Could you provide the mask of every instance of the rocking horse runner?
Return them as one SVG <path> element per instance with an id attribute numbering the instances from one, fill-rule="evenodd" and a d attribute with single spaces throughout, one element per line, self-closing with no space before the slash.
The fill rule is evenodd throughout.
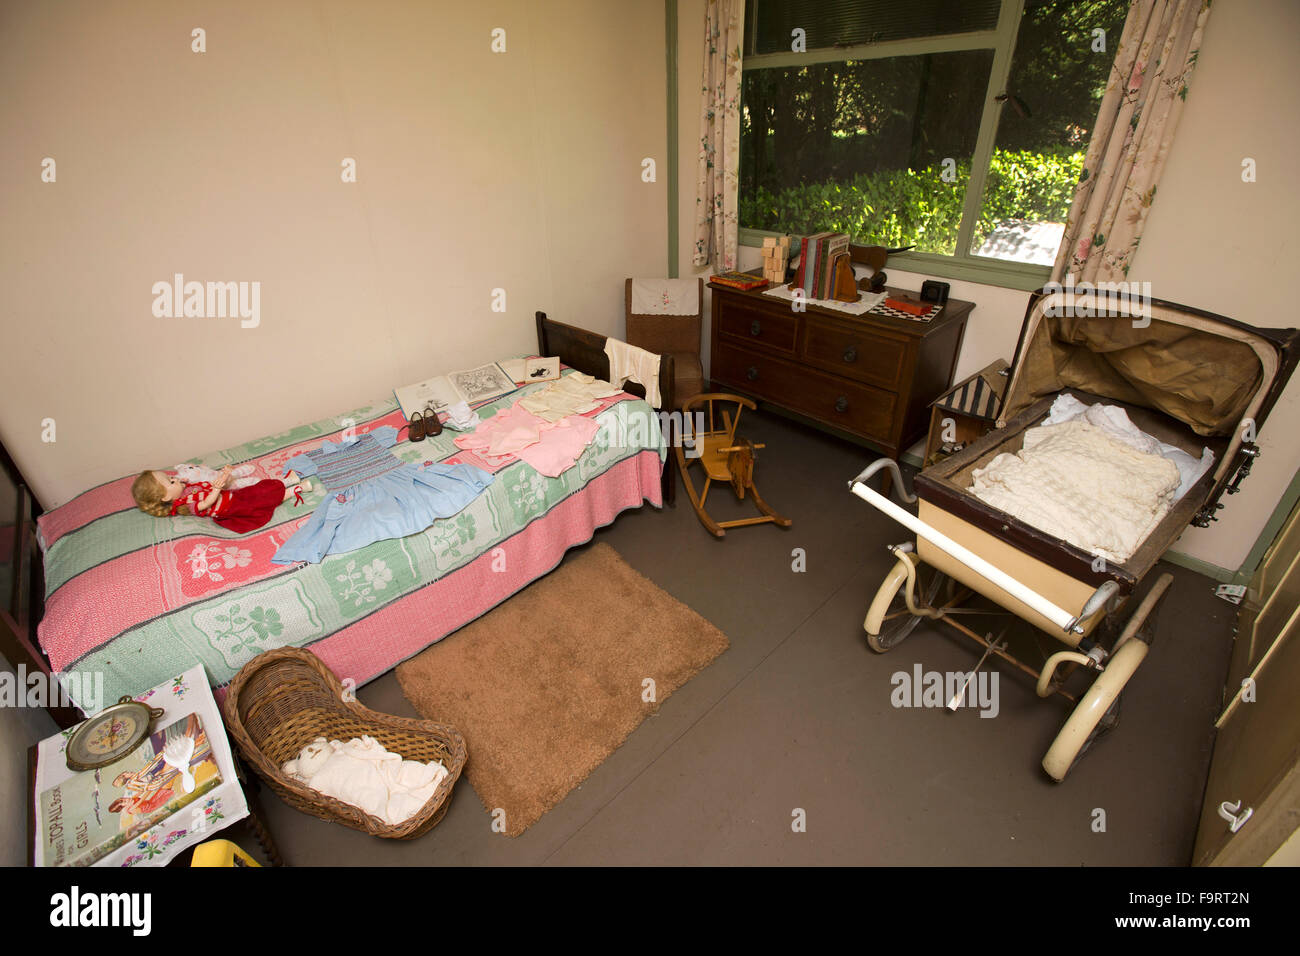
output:
<path id="1" fill-rule="evenodd" d="M 683 406 L 683 420 L 689 422 L 693 420 L 693 411 L 706 405 L 708 430 L 696 431 L 691 437 L 699 454 L 697 458 L 687 459 L 680 444 L 673 449 L 687 494 L 702 524 L 716 537 L 724 537 L 727 528 L 771 522 L 783 527 L 789 527 L 792 521 L 774 511 L 761 497 L 753 481 L 754 452 L 766 446 L 744 439 L 736 439 L 735 434 L 742 409 L 757 407 L 750 399 L 720 392 L 696 395 Z M 717 522 L 706 512 L 705 505 L 711 484 L 715 481 L 730 483 L 738 498 L 742 500 L 749 494 L 761 516 Z M 706 472 L 703 490 L 697 494 L 689 473 L 689 466 L 697 460 Z M 716 426 L 719 416 L 723 426 Z"/>

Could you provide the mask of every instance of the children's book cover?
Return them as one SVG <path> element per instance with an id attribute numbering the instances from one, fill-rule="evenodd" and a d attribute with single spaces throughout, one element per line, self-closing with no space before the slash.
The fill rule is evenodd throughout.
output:
<path id="1" fill-rule="evenodd" d="M 84 772 L 43 792 L 40 797 L 44 824 L 44 863 L 48 866 L 86 866 L 103 857 L 217 786 L 222 778 L 198 714 L 191 714 L 150 735 L 136 750 L 111 765 Z"/>

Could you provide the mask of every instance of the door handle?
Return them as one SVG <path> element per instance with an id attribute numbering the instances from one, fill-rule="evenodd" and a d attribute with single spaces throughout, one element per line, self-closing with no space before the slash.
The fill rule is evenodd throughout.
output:
<path id="1" fill-rule="evenodd" d="M 746 373 L 748 380 L 752 381 L 757 379 L 759 373 L 757 368 L 753 366 L 749 366 Z"/>
<path id="2" fill-rule="evenodd" d="M 762 328 L 761 324 L 759 320 L 753 320 L 750 327 L 750 332 L 752 336 L 758 336 L 761 334 Z"/>
<path id="3" fill-rule="evenodd" d="M 849 403 L 846 397 L 842 396 L 835 401 L 835 410 L 840 413 L 847 411 Z"/>
<path id="4" fill-rule="evenodd" d="M 1229 823 L 1230 833 L 1237 833 L 1253 814 L 1253 808 L 1248 807 L 1242 812 L 1240 800 L 1235 803 L 1224 801 L 1218 806 L 1218 815 Z"/>
<path id="5" fill-rule="evenodd" d="M 851 347 L 846 348 L 842 356 L 844 363 L 852 363 L 856 361 L 857 355 L 855 348 Z"/>

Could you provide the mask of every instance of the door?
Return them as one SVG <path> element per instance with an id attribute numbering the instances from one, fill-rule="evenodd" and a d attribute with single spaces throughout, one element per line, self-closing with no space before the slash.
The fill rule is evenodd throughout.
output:
<path id="1" fill-rule="evenodd" d="M 1194 865 L 1262 865 L 1300 829 L 1300 707 L 1295 706 L 1300 684 L 1300 508 L 1296 506 L 1255 574 L 1242 604 L 1222 711 L 1193 856 Z M 1241 821 L 1235 830 L 1224 814 Z"/>

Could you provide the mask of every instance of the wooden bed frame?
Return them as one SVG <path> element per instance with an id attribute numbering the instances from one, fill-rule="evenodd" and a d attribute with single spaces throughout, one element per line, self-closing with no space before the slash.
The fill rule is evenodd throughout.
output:
<path id="1" fill-rule="evenodd" d="M 13 512 L 0 517 L 0 553 L 9 559 L 10 566 L 7 570 L 7 602 L 0 609 L 0 652 L 15 669 L 23 666 L 28 674 L 39 672 L 50 675 L 51 669 L 37 642 L 36 627 L 43 613 L 44 584 L 42 555 L 36 536 L 36 520 L 44 510 L 6 449 L 0 443 L 0 465 L 3 469 L 4 498 L 13 497 Z M 61 729 L 71 726 L 84 719 L 74 707 L 51 706 L 46 708 Z"/>
<path id="2" fill-rule="evenodd" d="M 539 355 L 547 357 L 558 356 L 563 364 L 599 379 L 609 380 L 609 361 L 604 349 L 608 337 L 549 319 L 544 312 L 537 311 L 536 318 Z M 673 355 L 665 353 L 660 360 L 659 383 L 662 410 L 676 410 L 674 387 L 675 368 Z M 665 504 L 675 504 L 675 484 L 672 467 L 664 467 L 662 477 L 663 499 Z M 636 383 L 628 382 L 623 388 L 631 394 L 645 398 L 645 389 Z M 670 426 L 665 436 L 671 449 L 674 440 L 675 428 Z"/>
<path id="3" fill-rule="evenodd" d="M 52 670 L 37 641 L 37 625 L 43 616 L 43 558 L 36 535 L 36 520 L 44 510 L 6 449 L 0 443 L 0 503 L 13 498 L 12 512 L 0 516 L 0 564 L 7 559 L 12 566 L 0 570 L 9 589 L 0 611 L 0 652 L 14 668 L 24 667 L 27 674 L 39 672 L 50 675 Z M 600 379 L 608 379 L 609 363 L 604 351 L 606 336 L 551 320 L 542 312 L 535 313 L 539 355 L 558 356 L 565 365 Z M 664 409 L 673 409 L 673 356 L 665 355 L 661 363 L 659 381 Z M 61 728 L 68 728 L 84 719 L 75 707 L 50 706 L 46 708 Z M 672 505 L 675 498 L 674 469 L 665 466 L 662 477 L 664 502 Z M 625 387 L 628 392 L 644 398 L 644 388 L 630 382 Z M 665 437 L 671 442 L 673 428 Z"/>

